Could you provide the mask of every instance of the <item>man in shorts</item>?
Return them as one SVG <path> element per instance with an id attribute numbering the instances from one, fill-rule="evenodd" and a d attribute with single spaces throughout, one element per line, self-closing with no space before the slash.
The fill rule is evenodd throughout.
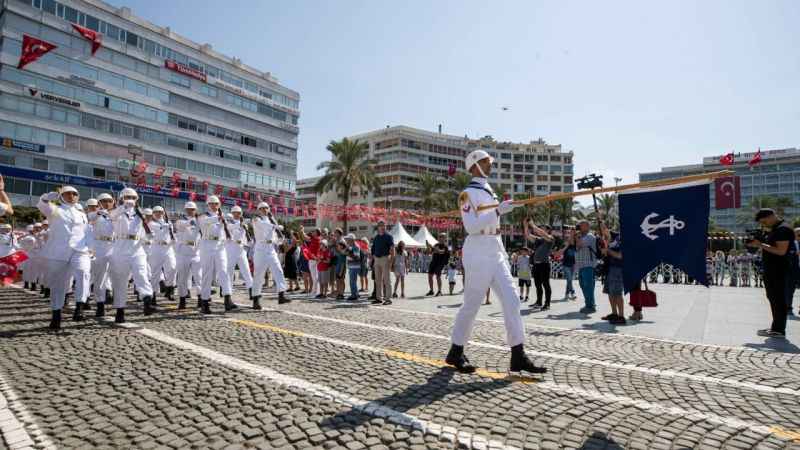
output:
<path id="1" fill-rule="evenodd" d="M 520 297 L 522 302 L 527 302 L 529 298 L 529 293 L 531 285 L 531 271 L 529 251 L 528 247 L 523 247 L 520 251 L 520 253 L 517 257 L 517 269 L 518 283 L 520 290 Z"/>

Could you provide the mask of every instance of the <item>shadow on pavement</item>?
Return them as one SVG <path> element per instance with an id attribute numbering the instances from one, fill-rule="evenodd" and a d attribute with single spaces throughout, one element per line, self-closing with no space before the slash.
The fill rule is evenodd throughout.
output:
<path id="1" fill-rule="evenodd" d="M 599 449 L 610 450 L 622 450 L 626 447 L 620 445 L 604 434 L 597 432 L 593 432 L 582 445 L 578 450 L 595 450 Z"/>
<path id="2" fill-rule="evenodd" d="M 458 308 L 464 303 L 455 303 L 457 304 L 443 305 L 439 305 L 436 307 L 440 309 L 445 308 Z"/>
<path id="3" fill-rule="evenodd" d="M 757 350 L 772 352 L 795 353 L 800 353 L 800 347 L 799 347 L 786 339 L 774 338 L 766 338 L 763 343 L 747 343 L 743 345 L 745 347 Z"/>

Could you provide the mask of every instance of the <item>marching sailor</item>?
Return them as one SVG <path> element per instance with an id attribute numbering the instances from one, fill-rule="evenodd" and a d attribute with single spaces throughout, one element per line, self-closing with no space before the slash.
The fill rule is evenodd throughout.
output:
<path id="1" fill-rule="evenodd" d="M 50 291 L 50 301 L 52 313 L 49 329 L 58 330 L 61 324 L 61 312 L 70 283 L 70 279 L 74 277 L 76 285 L 74 293 L 76 304 L 72 320 L 79 321 L 84 319 L 82 313 L 89 294 L 91 265 L 89 249 L 90 237 L 87 215 L 78 207 L 79 192 L 73 186 L 65 186 L 58 192 L 45 193 L 40 197 L 37 207 L 48 219 L 49 229 L 46 243 L 40 253 L 47 267 L 47 284 Z M 53 203 L 58 200 L 59 204 Z"/>
<path id="2" fill-rule="evenodd" d="M 102 193 L 97 197 L 98 207 L 95 211 L 90 211 L 88 215 L 93 237 L 92 248 L 94 255 L 92 262 L 92 273 L 91 282 L 97 307 L 95 311 L 95 317 L 103 317 L 105 312 L 105 304 L 113 301 L 110 288 L 111 284 L 109 273 L 113 244 L 114 227 L 109 213 L 114 207 L 114 199 L 109 193 Z"/>
<path id="3" fill-rule="evenodd" d="M 114 238 L 110 264 L 110 271 L 115 310 L 115 323 L 125 323 L 124 312 L 127 301 L 128 280 L 132 277 L 136 288 L 144 300 L 144 315 L 150 315 L 155 311 L 152 302 L 153 289 L 149 279 L 149 274 L 144 246 L 145 237 L 150 231 L 143 215 L 136 205 L 138 198 L 136 191 L 130 188 L 124 188 L 120 194 L 120 204 L 110 214 L 114 230 Z"/>
<path id="4" fill-rule="evenodd" d="M 34 235 L 34 225 L 31 224 L 26 227 L 26 235 L 19 239 L 19 246 L 25 251 L 29 258 L 21 264 L 22 273 L 22 277 L 24 284 L 24 289 L 29 290 L 36 290 L 35 271 L 33 263 L 33 254 L 36 248 L 36 238 Z"/>
<path id="5" fill-rule="evenodd" d="M 226 241 L 225 247 L 227 255 L 228 265 L 227 271 L 233 284 L 233 276 L 235 272 L 235 267 L 238 266 L 240 275 L 252 299 L 252 290 L 253 280 L 245 247 L 249 246 L 248 230 L 242 220 L 242 209 L 237 205 L 231 209 L 232 218 L 228 224 L 231 238 Z"/>
<path id="6" fill-rule="evenodd" d="M 198 218 L 198 224 L 202 235 L 199 252 L 201 269 L 201 305 L 203 314 L 211 314 L 210 306 L 211 286 L 213 281 L 217 280 L 220 285 L 221 292 L 224 297 L 225 311 L 229 311 L 238 308 L 231 300 L 231 281 L 227 271 L 227 259 L 224 245 L 225 239 L 229 238 L 230 232 L 221 211 L 219 197 L 211 195 L 207 200 L 208 211 Z"/>
<path id="7" fill-rule="evenodd" d="M 199 289 L 201 281 L 201 267 L 198 247 L 200 235 L 196 214 L 196 203 L 189 201 L 184 206 L 185 214 L 175 223 L 177 247 L 176 251 L 177 281 L 179 300 L 178 309 L 185 309 L 187 298 L 191 296 L 192 279 L 198 288 L 197 296 L 198 308 L 202 307 Z"/>
<path id="8" fill-rule="evenodd" d="M 261 309 L 260 299 L 267 268 L 275 279 L 275 285 L 278 292 L 278 303 L 283 304 L 291 302 L 284 295 L 287 288 L 282 269 L 275 246 L 282 227 L 276 223 L 271 214 L 269 205 L 262 201 L 258 206 L 258 215 L 252 219 L 255 243 L 254 250 L 254 280 L 252 290 L 253 309 Z"/>
<path id="9" fill-rule="evenodd" d="M 522 349 L 525 336 L 524 327 L 520 312 L 520 300 L 514 286 L 506 253 L 499 234 L 500 215 L 511 212 L 515 207 L 510 199 L 499 203 L 487 179 L 494 159 L 484 150 L 475 150 L 466 157 L 465 167 L 473 176 L 472 181 L 459 197 L 459 205 L 464 226 L 467 233 L 463 248 L 463 263 L 466 277 L 463 303 L 456 316 L 452 336 L 452 344 L 445 361 L 461 372 L 470 373 L 476 370 L 464 355 L 464 347 L 469 339 L 477 312 L 489 288 L 499 296 L 502 306 L 508 343 L 511 348 L 510 372 L 515 375 L 523 371 L 533 373 L 545 373 L 546 369 L 535 366 Z"/>
<path id="10" fill-rule="evenodd" d="M 165 296 L 171 300 L 175 288 L 176 272 L 176 259 L 174 246 L 175 242 L 175 236 L 172 228 L 172 224 L 165 220 L 165 212 L 163 206 L 155 206 L 153 209 L 153 220 L 149 222 L 149 226 L 153 234 L 152 246 L 148 260 L 151 271 L 151 286 L 157 286 L 163 270 L 163 275 L 166 288 Z M 155 305 L 155 293 L 153 297 Z"/>

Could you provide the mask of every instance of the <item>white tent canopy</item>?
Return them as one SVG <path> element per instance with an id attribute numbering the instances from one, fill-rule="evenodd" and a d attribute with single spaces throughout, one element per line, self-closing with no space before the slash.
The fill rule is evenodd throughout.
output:
<path id="1" fill-rule="evenodd" d="M 389 233 L 393 238 L 396 246 L 400 242 L 404 242 L 407 248 L 417 248 L 424 247 L 425 243 L 421 243 L 409 235 L 405 229 L 400 222 L 397 222 L 392 228 Z"/>
<path id="2" fill-rule="evenodd" d="M 418 231 L 413 238 L 415 240 L 421 243 L 421 246 L 425 246 L 426 243 L 432 246 L 436 245 L 438 242 L 429 231 L 425 225 L 422 225 Z"/>

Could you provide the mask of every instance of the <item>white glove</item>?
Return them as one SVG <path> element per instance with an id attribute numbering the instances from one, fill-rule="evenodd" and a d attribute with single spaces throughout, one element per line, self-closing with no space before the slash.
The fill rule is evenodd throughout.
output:
<path id="1" fill-rule="evenodd" d="M 42 198 L 44 201 L 51 202 L 58 200 L 59 196 L 60 196 L 58 192 L 48 192 L 50 193 L 43 194 Z"/>
<path id="2" fill-rule="evenodd" d="M 515 207 L 514 203 L 513 205 L 513 200 L 506 200 L 502 202 L 501 202 L 497 208 L 498 211 L 501 215 L 506 214 L 512 211 Z"/>
<path id="3" fill-rule="evenodd" d="M 277 225 L 276 228 L 281 231 L 283 231 L 284 227 L 281 225 Z"/>

